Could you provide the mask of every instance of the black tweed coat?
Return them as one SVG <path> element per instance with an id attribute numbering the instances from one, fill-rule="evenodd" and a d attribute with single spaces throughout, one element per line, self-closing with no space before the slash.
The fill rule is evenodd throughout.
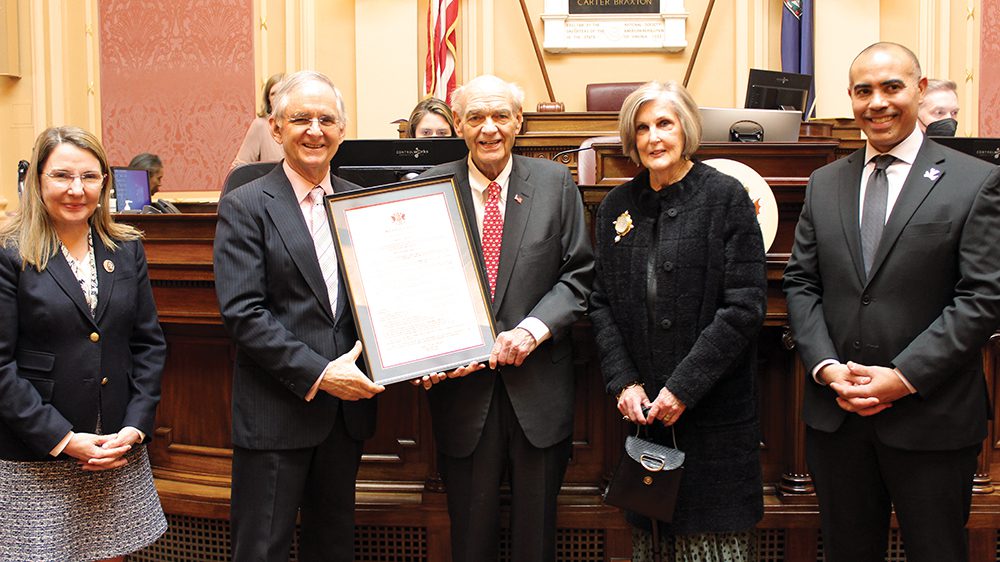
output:
<path id="1" fill-rule="evenodd" d="M 751 528 L 763 515 L 755 368 L 756 338 L 766 313 L 766 259 L 753 205 L 739 181 L 697 161 L 682 181 L 654 192 L 650 187 L 648 170 L 608 193 L 596 215 L 596 258 L 597 280 L 591 302 L 591 316 L 607 390 L 613 396 L 632 381 L 642 382 L 651 401 L 664 386 L 688 407 L 675 425 L 678 447 L 686 453 L 685 469 L 673 522 L 663 530 L 681 534 L 743 531 Z M 628 212 L 634 227 L 616 241 L 615 220 Z M 655 441 L 671 443 L 671 431 L 658 423 L 650 426 Z M 635 524 L 648 525 L 639 518 L 630 518 Z"/>

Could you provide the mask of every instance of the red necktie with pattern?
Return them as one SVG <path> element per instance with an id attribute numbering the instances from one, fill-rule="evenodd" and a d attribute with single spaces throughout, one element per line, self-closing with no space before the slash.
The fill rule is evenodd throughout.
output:
<path id="1" fill-rule="evenodd" d="M 485 266 L 492 300 L 495 291 L 502 239 L 503 221 L 499 207 L 501 188 L 496 182 L 491 182 L 487 189 L 487 199 L 485 204 L 482 234 L 482 243 Z"/>

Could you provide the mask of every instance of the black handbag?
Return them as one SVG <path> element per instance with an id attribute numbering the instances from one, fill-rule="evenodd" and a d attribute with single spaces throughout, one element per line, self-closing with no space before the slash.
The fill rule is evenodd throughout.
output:
<path id="1" fill-rule="evenodd" d="M 626 437 L 625 452 L 604 493 L 604 502 L 650 518 L 656 521 L 671 522 L 674 511 L 683 470 L 685 453 L 676 448 L 676 436 L 673 448 L 638 437 L 638 430 L 636 435 Z"/>

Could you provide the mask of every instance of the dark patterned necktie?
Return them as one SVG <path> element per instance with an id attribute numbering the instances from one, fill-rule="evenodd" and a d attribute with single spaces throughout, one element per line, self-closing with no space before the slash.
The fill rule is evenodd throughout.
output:
<path id="1" fill-rule="evenodd" d="M 884 154 L 875 157 L 875 169 L 871 174 L 867 182 L 863 206 L 861 228 L 861 238 L 865 273 L 867 277 L 872 265 L 885 225 L 888 195 L 888 183 L 886 170 L 896 159 L 893 155 Z"/>
<path id="2" fill-rule="evenodd" d="M 502 240 L 503 219 L 500 213 L 499 206 L 501 187 L 495 182 L 491 182 L 487 189 L 487 199 L 485 204 L 482 235 L 482 243 L 484 259 L 491 297 L 493 298 L 495 291 Z"/>

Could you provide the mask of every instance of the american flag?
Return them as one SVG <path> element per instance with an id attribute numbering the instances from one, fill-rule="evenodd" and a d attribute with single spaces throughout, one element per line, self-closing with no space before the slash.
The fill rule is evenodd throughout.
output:
<path id="1" fill-rule="evenodd" d="M 428 49 L 425 72 L 425 95 L 439 98 L 450 105 L 452 92 L 456 86 L 455 66 L 456 46 L 456 26 L 458 11 L 458 0 L 430 0 L 428 10 Z"/>

